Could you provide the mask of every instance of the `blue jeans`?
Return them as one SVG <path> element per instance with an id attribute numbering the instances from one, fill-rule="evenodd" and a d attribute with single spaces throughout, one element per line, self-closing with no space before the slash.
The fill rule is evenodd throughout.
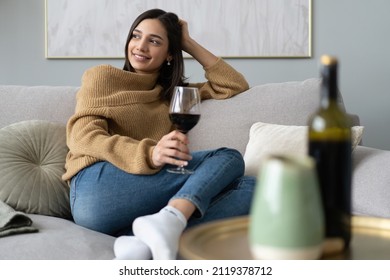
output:
<path id="1" fill-rule="evenodd" d="M 196 206 L 197 210 L 188 222 L 188 227 L 205 222 L 223 218 L 248 214 L 250 207 L 255 184 L 255 177 L 244 176 L 244 162 L 240 153 L 234 149 L 223 148 L 215 150 L 194 152 L 187 168 L 195 170 L 194 174 L 186 175 L 169 173 L 166 169 L 173 167 L 168 165 L 156 174 L 152 175 L 136 175 L 125 172 L 108 162 L 98 162 L 82 170 L 71 179 L 70 199 L 72 214 L 75 222 L 80 225 L 97 231 L 116 236 L 127 234 L 132 234 L 132 222 L 136 217 L 155 213 L 162 209 L 172 199 L 183 198 L 189 200 Z"/>

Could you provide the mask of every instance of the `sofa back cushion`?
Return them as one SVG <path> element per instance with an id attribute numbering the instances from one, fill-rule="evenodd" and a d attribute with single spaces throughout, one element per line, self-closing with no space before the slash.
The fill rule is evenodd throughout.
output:
<path id="1" fill-rule="evenodd" d="M 74 112 L 76 100 L 77 87 L 59 86 L 0 86 L 0 110 L 1 114 L 0 119 L 0 128 L 20 121 L 37 119 L 62 123 L 66 123 L 69 118 Z"/>
<path id="2" fill-rule="evenodd" d="M 202 103 L 202 109 L 200 121 L 194 129 L 190 131 L 190 142 L 193 150 L 210 149 L 225 146 L 237 149 L 243 154 L 249 139 L 249 132 L 250 128 L 254 123 L 259 122 L 287 125 L 306 125 L 309 117 L 319 105 L 320 85 L 321 80 L 316 78 L 295 82 L 274 83 L 261 85 L 253 87 L 247 91 L 232 98 L 224 100 L 207 100 Z M 340 101 L 342 105 L 342 99 Z"/>
<path id="3" fill-rule="evenodd" d="M 245 92 L 227 100 L 206 100 L 202 102 L 202 113 L 200 121 L 190 133 L 190 149 L 195 150 L 217 148 L 223 146 L 237 148 L 243 155 L 249 138 L 249 131 L 252 124 L 260 121 L 266 123 L 288 125 L 306 125 L 308 117 L 318 107 L 320 91 L 320 78 L 313 78 L 302 81 L 298 81 L 278 83 L 273 83 L 255 86 Z M 0 128 L 18 121 L 36 119 L 57 122 L 65 124 L 74 112 L 78 87 L 54 86 L 0 86 L 0 113 Z M 359 125 L 358 117 L 354 116 L 354 125 Z M 343 104 L 342 98 L 340 94 L 340 103 Z"/>

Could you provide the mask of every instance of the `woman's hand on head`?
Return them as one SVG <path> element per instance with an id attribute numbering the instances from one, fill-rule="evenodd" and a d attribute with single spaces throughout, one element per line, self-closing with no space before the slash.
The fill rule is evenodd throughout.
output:
<path id="1" fill-rule="evenodd" d="M 189 54 L 194 58 L 204 67 L 209 67 L 216 63 L 218 59 L 215 55 L 206 49 L 197 42 L 190 36 L 189 31 L 188 24 L 185 20 L 181 19 L 178 21 L 182 28 L 182 50 Z"/>
<path id="2" fill-rule="evenodd" d="M 185 20 L 181 19 L 178 21 L 182 28 L 182 48 L 184 52 L 190 53 L 191 43 L 192 45 L 193 40 L 190 35 L 189 32 L 188 24 Z"/>
<path id="3" fill-rule="evenodd" d="M 188 137 L 184 134 L 176 130 L 164 136 L 160 140 L 155 147 L 152 154 L 152 159 L 153 163 L 156 167 L 160 167 L 166 164 L 181 166 L 185 166 L 189 163 L 187 162 L 192 159 L 188 146 Z"/>

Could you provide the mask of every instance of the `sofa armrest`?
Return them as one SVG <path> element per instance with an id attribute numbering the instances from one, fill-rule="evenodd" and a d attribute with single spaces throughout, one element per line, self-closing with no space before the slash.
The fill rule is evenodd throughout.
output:
<path id="1" fill-rule="evenodd" d="M 383 150 L 362 146 L 357 146 L 352 154 L 353 160 L 352 195 L 352 212 L 357 215 L 372 216 L 390 218 L 390 151 Z"/>

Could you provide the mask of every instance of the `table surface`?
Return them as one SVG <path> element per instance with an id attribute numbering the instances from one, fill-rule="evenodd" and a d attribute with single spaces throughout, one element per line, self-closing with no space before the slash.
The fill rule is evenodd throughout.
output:
<path id="1" fill-rule="evenodd" d="M 253 259 L 248 244 L 248 217 L 237 217 L 196 226 L 184 232 L 180 243 L 179 254 L 182 259 L 214 260 L 246 260 Z M 340 259 L 363 260 L 390 260 L 390 219 L 358 216 L 352 216 L 352 237 L 350 247 L 347 251 L 328 254 L 323 254 L 322 259 Z"/>

